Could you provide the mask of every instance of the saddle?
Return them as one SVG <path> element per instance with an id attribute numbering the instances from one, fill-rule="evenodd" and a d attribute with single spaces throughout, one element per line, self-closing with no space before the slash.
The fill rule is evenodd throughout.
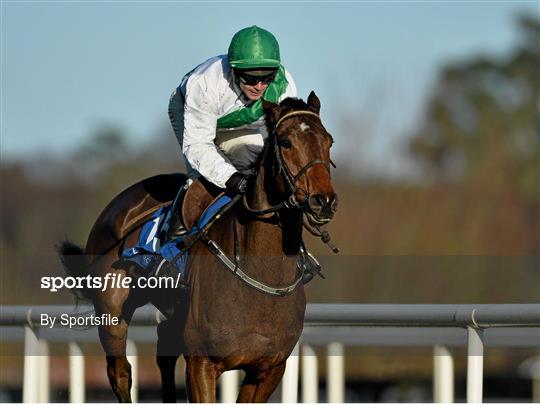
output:
<path id="1" fill-rule="evenodd" d="M 110 233 L 115 236 L 115 241 L 122 239 L 135 229 L 145 224 L 156 211 L 172 204 L 179 189 L 185 185 L 188 178 L 183 174 L 175 175 L 160 175 L 146 180 L 126 191 L 132 194 L 131 198 L 135 199 L 139 198 L 139 202 L 124 215 L 122 222 L 111 229 Z M 224 191 L 201 177 L 194 180 L 182 197 L 178 208 L 182 223 L 187 231 L 191 230 L 208 206 Z M 116 210 L 111 216 L 118 217 L 123 216 Z M 155 184 L 159 178 L 159 189 Z"/>
<path id="2" fill-rule="evenodd" d="M 173 203 L 176 214 L 176 221 L 180 220 L 187 232 L 183 236 L 179 235 L 177 239 L 163 241 L 163 234 L 160 230 L 160 223 L 168 220 L 171 203 L 153 210 L 150 217 L 146 217 L 139 234 L 137 243 L 123 251 L 119 260 L 113 264 L 114 269 L 124 267 L 126 261 L 136 265 L 138 269 L 144 273 L 149 269 L 156 268 L 156 273 L 164 268 L 163 262 L 173 263 L 182 274 L 185 269 L 187 254 L 190 245 L 197 241 L 200 236 L 201 228 L 211 226 L 213 217 L 218 211 L 232 200 L 224 195 L 221 189 L 205 180 L 197 180 L 189 182 L 185 190 L 186 180 L 180 185 L 183 189 L 178 192 L 178 200 Z"/>

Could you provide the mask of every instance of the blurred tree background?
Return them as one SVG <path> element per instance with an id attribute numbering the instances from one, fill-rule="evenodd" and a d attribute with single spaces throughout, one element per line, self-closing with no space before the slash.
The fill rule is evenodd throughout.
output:
<path id="1" fill-rule="evenodd" d="M 412 140 L 411 151 L 425 168 L 425 173 L 435 181 L 466 180 L 469 184 L 492 190 L 506 190 L 530 201 L 538 197 L 538 166 L 540 155 L 540 147 L 538 131 L 538 97 L 540 89 L 540 28 L 537 20 L 525 16 L 520 18 L 521 44 L 508 57 L 501 60 L 480 57 L 447 66 L 443 68 L 436 86 L 428 102 L 425 121 Z"/>

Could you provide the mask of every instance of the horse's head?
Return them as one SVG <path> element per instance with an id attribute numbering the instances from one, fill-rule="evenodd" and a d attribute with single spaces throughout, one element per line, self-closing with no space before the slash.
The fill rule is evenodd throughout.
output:
<path id="1" fill-rule="evenodd" d="M 266 165 L 273 175 L 277 191 L 283 195 L 288 196 L 290 204 L 297 206 L 305 212 L 310 223 L 316 226 L 324 224 L 331 220 L 337 208 L 337 196 L 331 182 L 330 166 L 333 164 L 330 158 L 330 148 L 333 142 L 332 136 L 325 129 L 319 116 L 320 102 L 315 93 L 311 92 L 306 103 L 300 99 L 288 98 L 282 101 L 279 105 L 263 100 L 263 107 L 269 132 L 269 143 L 265 159 Z"/>

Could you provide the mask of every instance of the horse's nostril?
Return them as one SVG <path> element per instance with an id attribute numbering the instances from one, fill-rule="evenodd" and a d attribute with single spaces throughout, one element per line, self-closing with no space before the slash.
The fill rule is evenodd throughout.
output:
<path id="1" fill-rule="evenodd" d="M 332 197 L 331 201 L 330 199 L 330 204 L 331 210 L 332 212 L 336 212 L 338 205 L 338 199 L 337 194 L 334 194 Z"/>
<path id="2" fill-rule="evenodd" d="M 324 217 L 332 217 L 337 208 L 337 201 L 335 193 L 328 196 L 321 194 L 312 194 L 309 199 L 309 207 L 313 213 L 319 216 Z"/>
<path id="3" fill-rule="evenodd" d="M 321 194 L 314 194 L 310 196 L 309 201 L 309 205 L 311 209 L 318 211 L 322 210 L 328 203 L 327 204 L 327 199 Z"/>

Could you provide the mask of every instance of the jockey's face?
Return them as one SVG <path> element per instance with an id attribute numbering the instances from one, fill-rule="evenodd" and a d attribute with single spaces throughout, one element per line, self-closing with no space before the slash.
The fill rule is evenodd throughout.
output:
<path id="1" fill-rule="evenodd" d="M 254 101 L 260 99 L 270 83 L 273 81 L 276 75 L 277 71 L 276 69 L 263 69 L 259 70 L 239 70 L 235 72 L 237 76 L 238 82 L 241 89 L 247 98 Z"/>
<path id="2" fill-rule="evenodd" d="M 242 83 L 240 83 L 240 87 L 241 89 L 248 99 L 255 101 L 261 98 L 264 93 L 264 92 L 268 86 L 268 84 L 264 84 L 260 82 L 254 85 L 249 85 Z"/>

